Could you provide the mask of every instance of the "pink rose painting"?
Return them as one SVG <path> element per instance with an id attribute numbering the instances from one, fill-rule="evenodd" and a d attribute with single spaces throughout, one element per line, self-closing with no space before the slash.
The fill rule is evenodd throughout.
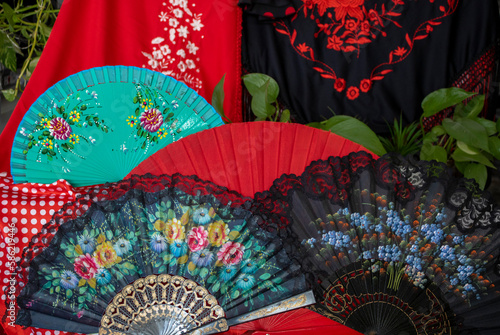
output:
<path id="1" fill-rule="evenodd" d="M 88 254 L 82 255 L 80 256 L 75 259 L 74 268 L 75 272 L 84 279 L 90 279 L 94 277 L 97 272 L 98 268 L 98 266 L 95 261 L 90 254 L 86 253 Z"/>
<path id="2" fill-rule="evenodd" d="M 208 231 L 205 230 L 204 227 L 194 227 L 189 233 L 187 239 L 188 245 L 190 250 L 194 252 L 197 251 L 204 249 L 208 244 L 209 242 L 207 236 L 208 238 Z"/>
<path id="3" fill-rule="evenodd" d="M 229 265 L 238 264 L 242 260 L 244 252 L 245 247 L 240 243 L 230 241 L 224 244 L 218 252 L 217 254 L 218 260 L 222 262 L 225 265 Z"/>
<path id="4" fill-rule="evenodd" d="M 70 126 L 66 120 L 60 117 L 56 117 L 50 121 L 50 127 L 49 125 L 50 133 L 55 139 L 60 140 L 64 140 L 68 139 L 72 131 Z"/>
<path id="5" fill-rule="evenodd" d="M 140 124 L 143 129 L 151 133 L 158 131 L 158 129 L 162 126 L 163 122 L 163 116 L 161 112 L 157 109 L 153 108 L 151 109 L 146 110 L 141 114 L 140 119 Z"/>

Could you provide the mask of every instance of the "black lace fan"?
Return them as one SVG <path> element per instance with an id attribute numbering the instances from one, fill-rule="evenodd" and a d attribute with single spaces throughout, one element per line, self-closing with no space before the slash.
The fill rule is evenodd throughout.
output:
<path id="1" fill-rule="evenodd" d="M 58 218 L 64 222 L 45 249 L 30 262 L 29 280 L 18 298 L 20 309 L 16 322 L 22 325 L 76 332 L 108 334 L 209 334 L 226 330 L 231 325 L 313 303 L 312 295 L 306 292 L 305 278 L 300 272 L 299 265 L 288 257 L 281 241 L 272 234 L 259 229 L 265 218 L 252 212 L 252 200 L 211 183 L 196 178 L 178 175 L 157 177 L 149 175 L 133 177 L 120 183 L 103 186 L 106 191 L 113 190 L 106 199 L 93 202 L 75 217 L 73 212 L 83 210 L 77 202 L 72 209 L 67 206 Z"/>
<path id="2" fill-rule="evenodd" d="M 290 251 L 308 274 L 308 282 L 313 287 L 317 303 L 311 309 L 365 334 L 444 334 L 465 333 L 500 334 L 500 262 L 500 211 L 472 181 L 455 179 L 442 164 L 425 162 L 412 163 L 401 158 L 385 157 L 376 160 L 364 153 L 356 153 L 344 158 L 332 157 L 328 160 L 313 162 L 300 177 L 284 176 L 275 182 L 266 206 L 287 217 L 268 229 L 278 228 Z"/>

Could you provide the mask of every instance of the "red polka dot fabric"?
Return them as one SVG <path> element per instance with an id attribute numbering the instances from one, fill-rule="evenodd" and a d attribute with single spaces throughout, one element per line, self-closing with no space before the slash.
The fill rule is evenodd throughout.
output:
<path id="1" fill-rule="evenodd" d="M 49 222 L 53 214 L 63 207 L 63 205 L 74 200 L 85 189 L 76 189 L 64 180 L 60 180 L 51 184 L 13 184 L 13 179 L 4 171 L 0 176 L 0 225 L 1 229 L 0 240 L 0 279 L 1 295 L 0 300 L 1 330 L 8 335 L 19 335 L 23 334 L 38 335 L 65 335 L 70 333 L 34 328 L 23 328 L 14 324 L 15 320 L 15 298 L 22 283 L 18 283 L 12 274 L 16 272 L 16 264 L 20 259 L 24 248 L 27 247 L 32 237 L 40 232 L 43 226 Z"/>

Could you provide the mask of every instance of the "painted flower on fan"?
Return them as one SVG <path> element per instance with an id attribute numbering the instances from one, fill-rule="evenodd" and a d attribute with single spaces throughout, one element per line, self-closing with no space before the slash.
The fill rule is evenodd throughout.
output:
<path id="1" fill-rule="evenodd" d="M 117 254 L 113 247 L 112 243 L 110 241 L 106 241 L 99 245 L 97 247 L 94 253 L 94 258 L 95 256 L 96 261 L 100 266 L 108 268 L 112 266 L 117 263 L 121 262 L 122 260 Z"/>
<path id="2" fill-rule="evenodd" d="M 84 279 L 90 279 L 94 277 L 98 270 L 98 266 L 96 262 L 93 257 L 89 254 L 87 253 L 76 258 L 74 264 L 74 269 L 76 273 L 77 274 Z"/>
<path id="3" fill-rule="evenodd" d="M 222 281 L 226 282 L 232 279 L 237 273 L 238 272 L 236 267 L 234 266 L 227 266 L 223 268 L 219 276 Z"/>
<path id="4" fill-rule="evenodd" d="M 127 123 L 131 126 L 129 127 L 135 127 L 137 124 L 137 118 L 134 116 L 130 116 L 126 119 Z"/>
<path id="5" fill-rule="evenodd" d="M 242 260 L 245 248 L 241 243 L 231 241 L 224 244 L 220 249 L 217 254 L 218 260 L 222 262 L 225 265 L 229 265 L 238 264 Z"/>
<path id="6" fill-rule="evenodd" d="M 188 250 L 188 246 L 185 241 L 180 240 L 176 240 L 171 244 L 170 245 L 170 253 L 174 255 L 176 257 L 180 257 L 186 254 Z"/>
<path id="7" fill-rule="evenodd" d="M 211 220 L 211 218 L 209 214 L 209 210 L 205 208 L 197 208 L 193 213 L 193 221 L 198 224 L 203 225 L 204 225 L 210 222 Z"/>
<path id="8" fill-rule="evenodd" d="M 39 124 L 45 128 L 49 128 L 50 126 L 50 122 L 51 120 L 47 118 L 43 118 L 40 122 L 41 123 Z"/>
<path id="9" fill-rule="evenodd" d="M 95 277 L 96 277 L 96 280 L 99 285 L 106 285 L 110 282 L 112 278 L 111 274 L 108 270 L 104 268 L 100 268 L 97 273 Z"/>
<path id="10" fill-rule="evenodd" d="M 237 288 L 242 290 L 245 291 L 253 287 L 256 281 L 255 277 L 249 274 L 244 273 L 240 275 L 239 275 L 237 279 L 236 280 L 236 286 Z"/>
<path id="11" fill-rule="evenodd" d="M 161 253 L 167 249 L 168 244 L 166 240 L 160 233 L 156 232 L 151 236 L 151 240 L 150 245 L 152 250 L 157 253 Z"/>
<path id="12" fill-rule="evenodd" d="M 55 117 L 57 118 L 52 119 L 50 123 L 50 128 L 49 126 L 50 133 L 54 138 L 60 140 L 67 140 L 72 132 L 72 130 L 70 126 L 66 120 L 60 117 Z"/>
<path id="13" fill-rule="evenodd" d="M 120 238 L 113 246 L 114 250 L 115 250 L 117 255 L 121 257 L 127 254 L 131 251 L 132 251 L 132 246 L 130 242 L 124 238 Z"/>
<path id="14" fill-rule="evenodd" d="M 168 221 L 166 225 L 165 232 L 166 238 L 169 243 L 173 243 L 174 240 L 183 240 L 185 237 L 185 228 L 182 224 L 180 220 L 179 221 L 175 218 L 168 220 Z"/>
<path id="15" fill-rule="evenodd" d="M 246 259 L 248 260 L 244 260 L 241 265 L 241 272 L 248 274 L 253 274 L 258 268 L 258 264 L 252 259 Z"/>
<path id="16" fill-rule="evenodd" d="M 69 119 L 74 122 L 78 122 L 80 118 L 80 113 L 78 111 L 74 110 L 72 111 L 71 111 L 69 115 Z"/>
<path id="17" fill-rule="evenodd" d="M 167 134 L 168 136 L 168 131 L 163 128 L 164 127 L 160 128 L 157 132 L 157 135 L 159 139 L 162 139 L 166 137 Z"/>
<path id="18" fill-rule="evenodd" d="M 60 279 L 60 286 L 65 289 L 73 289 L 77 287 L 79 282 L 79 280 L 74 272 L 68 270 L 64 270 L 61 274 Z"/>
<path id="19" fill-rule="evenodd" d="M 209 243 L 207 238 L 208 236 L 208 231 L 205 230 L 204 227 L 200 226 L 201 227 L 194 227 L 189 233 L 187 239 L 188 244 L 191 251 L 198 251 L 204 249 Z"/>
<path id="20" fill-rule="evenodd" d="M 210 265 L 214 259 L 214 254 L 211 252 L 207 250 L 200 250 L 191 254 L 191 259 L 193 263 L 197 266 L 202 267 L 206 267 Z"/>
<path id="21" fill-rule="evenodd" d="M 78 144 L 76 143 L 80 142 L 80 138 L 79 136 L 75 134 L 71 134 L 69 137 L 69 142 L 74 145 L 74 144 Z"/>
<path id="22" fill-rule="evenodd" d="M 43 140 L 41 144 L 43 148 L 48 149 L 53 149 L 53 143 L 50 139 L 47 139 Z"/>
<path id="23" fill-rule="evenodd" d="M 82 235 L 78 236 L 77 240 L 78 244 L 82 250 L 83 253 L 87 253 L 90 254 L 94 251 L 95 247 L 95 239 L 89 235 L 88 231 L 84 231 Z"/>
<path id="24" fill-rule="evenodd" d="M 220 220 L 219 220 L 209 224 L 208 229 L 208 236 L 210 243 L 214 246 L 222 246 L 229 238 L 230 229 L 229 228 L 227 224 Z"/>
<path id="25" fill-rule="evenodd" d="M 155 132 L 162 126 L 163 122 L 163 116 L 161 112 L 157 109 L 155 108 L 150 108 L 152 109 L 145 110 L 140 116 L 140 123 L 142 128 L 147 131 L 151 133 Z"/>

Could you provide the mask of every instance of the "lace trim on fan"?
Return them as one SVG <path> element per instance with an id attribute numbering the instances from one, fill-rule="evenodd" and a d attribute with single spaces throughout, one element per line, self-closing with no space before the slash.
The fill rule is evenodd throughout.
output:
<path id="1" fill-rule="evenodd" d="M 343 157 L 331 157 L 327 160 L 318 160 L 311 163 L 300 176 L 290 175 L 284 175 L 275 181 L 270 191 L 257 194 L 255 206 L 259 206 L 268 212 L 278 214 L 264 222 L 272 225 L 265 228 L 274 231 L 278 231 L 286 228 L 291 222 L 289 214 L 292 192 L 301 191 L 313 199 L 328 199 L 332 202 L 341 205 L 347 204 L 351 196 L 352 187 L 359 179 L 363 173 L 367 172 L 371 174 L 379 187 L 392 191 L 402 204 L 412 200 L 416 191 L 424 189 L 432 182 L 438 182 L 444 185 L 448 192 L 446 205 L 458 210 L 458 227 L 463 232 L 471 232 L 478 228 L 485 228 L 500 225 L 500 210 L 491 199 L 489 193 L 481 191 L 474 181 L 463 178 L 458 179 L 453 177 L 450 169 L 444 164 L 436 162 L 420 161 L 416 162 L 394 154 L 375 159 L 368 152 L 355 152 Z"/>

